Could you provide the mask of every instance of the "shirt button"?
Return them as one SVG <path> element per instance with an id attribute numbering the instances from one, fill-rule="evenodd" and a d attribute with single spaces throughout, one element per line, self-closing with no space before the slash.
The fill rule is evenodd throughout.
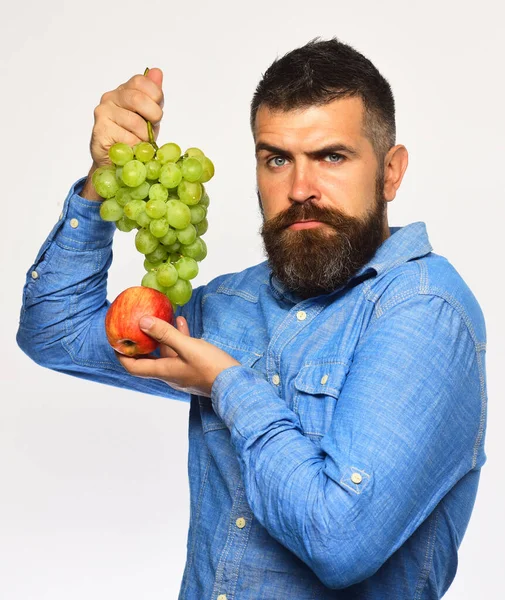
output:
<path id="1" fill-rule="evenodd" d="M 236 526 L 241 529 L 245 527 L 246 523 L 246 520 L 243 518 L 241 517 L 236 520 Z"/>
<path id="2" fill-rule="evenodd" d="M 280 382 L 280 378 L 278 374 L 274 374 L 272 378 L 272 383 L 277 386 Z"/>
<path id="3" fill-rule="evenodd" d="M 321 382 L 319 382 L 323 385 L 327 383 L 328 379 L 328 375 L 326 374 L 321 378 Z"/>
<path id="4" fill-rule="evenodd" d="M 306 319 L 306 315 L 307 316 L 305 311 L 298 311 L 297 314 L 297 319 L 300 321 L 302 321 Z"/>
<path id="5" fill-rule="evenodd" d="M 358 472 L 357 474 L 356 472 L 351 475 L 351 481 L 356 484 L 360 484 L 362 481 L 362 477 Z"/>
<path id="6" fill-rule="evenodd" d="M 78 227 L 79 223 L 77 219 L 75 218 L 74 218 L 70 220 L 70 226 L 75 229 L 76 228 Z"/>
<path id="7" fill-rule="evenodd" d="M 39 276 L 37 272 L 37 271 L 33 270 L 35 271 L 32 271 L 31 275 L 32 279 L 37 279 Z"/>
<path id="8" fill-rule="evenodd" d="M 217 600 L 227 600 L 227 596 L 224 594 L 220 594 L 219 596 L 218 594 Z"/>

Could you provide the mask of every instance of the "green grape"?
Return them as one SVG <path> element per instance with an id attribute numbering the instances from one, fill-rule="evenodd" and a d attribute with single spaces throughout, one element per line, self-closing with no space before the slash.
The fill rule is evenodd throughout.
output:
<path id="1" fill-rule="evenodd" d="M 105 221 L 118 221 L 123 215 L 123 208 L 113 199 L 109 199 L 102 202 L 99 210 L 101 218 Z"/>
<path id="2" fill-rule="evenodd" d="M 181 244 L 186 245 L 190 244 L 194 242 L 197 236 L 195 225 L 189 224 L 186 228 L 178 231 L 177 236 L 178 240 Z"/>
<path id="3" fill-rule="evenodd" d="M 146 255 L 151 253 L 158 247 L 159 243 L 158 239 L 152 235 L 150 231 L 146 229 L 142 228 L 137 232 L 135 238 L 135 245 L 138 251 Z"/>
<path id="4" fill-rule="evenodd" d="M 175 188 L 181 183 L 182 177 L 182 173 L 180 168 L 173 162 L 170 162 L 163 165 L 160 172 L 159 179 L 160 183 L 167 188 Z"/>
<path id="5" fill-rule="evenodd" d="M 176 229 L 183 229 L 189 225 L 191 220 L 191 213 L 189 207 L 185 204 L 178 200 L 168 200 L 166 204 L 167 218 L 170 226 L 174 227 Z"/>
<path id="6" fill-rule="evenodd" d="M 146 169 L 146 179 L 155 181 L 158 180 L 162 166 L 160 161 L 155 159 L 149 161 L 145 163 Z"/>
<path id="7" fill-rule="evenodd" d="M 146 257 L 143 263 L 144 269 L 147 271 L 152 271 L 157 269 L 162 263 L 162 261 L 154 262 L 149 261 Z"/>
<path id="8" fill-rule="evenodd" d="M 203 235 L 207 232 L 208 228 L 208 222 L 207 218 L 204 218 L 203 220 L 195 225 L 195 228 L 198 236 L 202 236 Z"/>
<path id="9" fill-rule="evenodd" d="M 123 167 L 122 178 L 125 184 L 129 187 L 137 187 L 141 185 L 146 179 L 146 169 L 145 165 L 141 162 L 135 159 L 126 163 Z"/>
<path id="10" fill-rule="evenodd" d="M 106 199 L 109 199 L 115 196 L 119 188 L 119 185 L 116 179 L 114 167 L 106 168 L 101 167 L 95 171 L 92 177 L 92 182 L 98 195 Z"/>
<path id="11" fill-rule="evenodd" d="M 170 162 L 175 162 L 180 159 L 181 153 L 181 148 L 177 144 L 173 143 L 167 143 L 162 146 L 157 150 L 156 154 L 156 158 L 163 164 Z"/>
<path id="12" fill-rule="evenodd" d="M 198 148 L 194 147 L 190 147 L 192 148 L 189 148 L 185 151 L 184 156 L 191 157 L 202 158 L 205 156 L 203 151 Z"/>
<path id="13" fill-rule="evenodd" d="M 207 247 L 205 242 L 201 237 L 197 237 L 194 242 L 188 245 L 182 245 L 180 249 L 181 254 L 188 257 L 193 258 L 197 261 L 200 261 L 206 258 L 207 254 Z"/>
<path id="14" fill-rule="evenodd" d="M 191 297 L 192 293 L 192 287 L 190 282 L 186 280 L 179 278 L 174 285 L 166 289 L 166 295 L 172 302 L 181 306 L 188 302 Z"/>
<path id="15" fill-rule="evenodd" d="M 173 286 L 176 282 L 178 278 L 178 272 L 176 268 L 173 264 L 169 263 L 163 263 L 158 267 L 156 274 L 158 284 L 164 287 L 169 287 Z"/>
<path id="16" fill-rule="evenodd" d="M 191 224 L 195 225 L 201 222 L 205 218 L 207 213 L 207 209 L 199 203 L 200 204 L 194 205 L 189 207 L 191 215 Z"/>
<path id="17" fill-rule="evenodd" d="M 169 246 L 177 242 L 177 233 L 174 229 L 170 228 L 169 228 L 168 232 L 162 237 L 160 239 L 160 243 L 166 246 Z"/>
<path id="18" fill-rule="evenodd" d="M 178 274 L 178 277 L 185 280 L 190 280 L 197 276 L 199 269 L 198 263 L 194 259 L 187 257 L 182 256 L 175 264 L 176 269 Z"/>
<path id="19" fill-rule="evenodd" d="M 175 263 L 176 262 L 180 259 L 182 255 L 178 252 L 174 252 L 169 255 L 169 259 L 171 263 Z"/>
<path id="20" fill-rule="evenodd" d="M 116 143 L 109 148 L 108 154 L 111 161 L 116 165 L 120 166 L 124 166 L 128 162 L 134 158 L 134 152 L 131 147 L 126 144 L 122 143 Z"/>
<path id="21" fill-rule="evenodd" d="M 197 181 L 204 183 L 210 180 L 214 176 L 215 170 L 214 166 L 212 162 L 207 156 L 202 159 L 202 174 Z"/>
<path id="22" fill-rule="evenodd" d="M 145 201 L 141 211 L 137 216 L 135 221 L 142 227 L 147 229 L 152 219 L 148 216 L 145 210 Z"/>
<path id="23" fill-rule="evenodd" d="M 202 196 L 199 203 L 201 205 L 208 209 L 210 201 L 209 197 L 206 191 L 205 190 L 203 185 L 202 184 L 203 191 Z"/>
<path id="24" fill-rule="evenodd" d="M 148 200 L 145 206 L 146 214 L 153 219 L 158 219 L 166 215 L 167 211 L 167 207 L 166 203 L 162 200 L 158 199 Z"/>
<path id="25" fill-rule="evenodd" d="M 184 159 L 182 166 L 181 172 L 184 179 L 190 182 L 196 182 L 202 177 L 203 173 L 203 168 L 202 164 L 199 159 L 192 157 Z"/>
<path id="26" fill-rule="evenodd" d="M 141 283 L 142 286 L 152 288 L 157 290 L 163 293 L 166 293 L 166 289 L 160 285 L 157 281 L 157 275 L 156 271 L 148 271 L 143 277 Z"/>
<path id="27" fill-rule="evenodd" d="M 116 180 L 120 188 L 124 187 L 125 185 L 122 179 L 122 175 L 123 167 L 117 167 L 115 172 Z"/>
<path id="28" fill-rule="evenodd" d="M 156 152 L 154 147 L 148 142 L 141 142 L 136 146 L 135 153 L 135 158 L 143 163 L 146 163 L 152 160 Z"/>
<path id="29" fill-rule="evenodd" d="M 124 213 L 128 218 L 133 220 L 137 220 L 138 215 L 145 209 L 145 202 L 142 200 L 132 200 L 124 206 Z"/>
<path id="30" fill-rule="evenodd" d="M 168 198 L 168 190 L 161 184 L 157 183 L 152 185 L 149 191 L 149 198 L 152 200 L 161 200 L 164 202 L 166 202 Z"/>
<path id="31" fill-rule="evenodd" d="M 105 165 L 103 166 L 98 168 L 93 172 L 92 177 L 92 182 L 94 186 L 95 184 L 95 179 L 101 174 L 106 171 L 110 171 L 115 172 L 116 167 L 113 165 Z"/>
<path id="32" fill-rule="evenodd" d="M 146 259 L 151 263 L 157 263 L 164 262 L 168 257 L 168 251 L 162 245 L 158 245 L 156 249 L 152 252 L 147 254 Z"/>
<path id="33" fill-rule="evenodd" d="M 150 232 L 157 238 L 163 238 L 169 230 L 169 225 L 167 219 L 163 217 L 164 218 L 154 219 L 150 222 L 149 227 Z"/>
<path id="34" fill-rule="evenodd" d="M 117 192 L 115 196 L 116 201 L 119 205 L 124 207 L 128 202 L 132 200 L 132 198 L 130 194 L 129 188 L 124 187 L 120 187 Z"/>
<path id="35" fill-rule="evenodd" d="M 129 188 L 132 199 L 136 200 L 137 198 L 142 200 L 148 197 L 150 189 L 150 185 L 146 180 L 140 185 L 133 188 Z"/>
<path id="36" fill-rule="evenodd" d="M 188 205 L 193 205 L 197 204 L 200 200 L 202 196 L 202 187 L 200 183 L 196 182 L 191 182 L 184 180 L 179 184 L 177 190 L 178 194 L 181 201 Z"/>
<path id="37" fill-rule="evenodd" d="M 179 243 L 178 241 L 173 244 L 169 245 L 168 245 L 165 247 L 168 252 L 173 253 L 178 251 L 181 247 L 180 241 Z"/>
<path id="38" fill-rule="evenodd" d="M 137 222 L 123 215 L 116 223 L 116 227 L 121 231 L 125 232 L 129 232 L 135 228 L 137 227 Z"/>

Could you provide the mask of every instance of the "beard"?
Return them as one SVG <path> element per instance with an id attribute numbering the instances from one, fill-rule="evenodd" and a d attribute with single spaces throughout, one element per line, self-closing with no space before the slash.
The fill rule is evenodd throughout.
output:
<path id="1" fill-rule="evenodd" d="M 373 206 L 363 218 L 352 217 L 335 208 L 323 207 L 309 201 L 302 203 L 294 203 L 290 208 L 271 219 L 263 222 L 260 232 L 263 240 L 264 250 L 272 273 L 292 292 L 305 299 L 329 293 L 346 284 L 373 256 L 383 241 L 386 207 L 386 203 L 383 196 L 383 177 L 381 173 L 376 180 L 375 200 Z M 326 224 L 311 229 L 291 230 L 286 227 L 300 220 L 316 220 Z M 258 190 L 258 198 L 261 210 L 261 198 Z"/>

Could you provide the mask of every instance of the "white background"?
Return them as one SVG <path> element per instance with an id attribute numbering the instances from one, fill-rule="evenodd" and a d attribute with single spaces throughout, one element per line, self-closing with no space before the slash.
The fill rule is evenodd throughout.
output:
<path id="1" fill-rule="evenodd" d="M 472 519 L 461 547 L 459 569 L 447 599 L 496 598 L 502 586 L 504 525 L 501 486 L 504 451 L 502 389 L 498 380 L 504 364 L 503 279 L 503 178 L 504 144 L 502 3 L 497 1 L 348 2 L 332 1 L 180 2 L 87 1 L 79 3 L 29 0 L 3 6 L 0 36 L 2 141 L 0 145 L 3 234 L 0 238 L 2 267 L 0 370 L 0 596 L 1 600 L 176 599 L 184 564 L 188 516 L 187 453 L 187 405 L 83 381 L 40 368 L 24 355 L 15 342 L 24 276 L 57 218 L 72 182 L 87 173 L 90 163 L 88 147 L 94 109 L 102 94 L 150 66 L 164 69 L 165 113 L 159 141 L 199 146 L 214 160 L 217 175 L 207 186 L 211 198 L 210 227 L 206 237 L 210 252 L 195 283 L 202 284 L 221 273 L 240 270 L 263 260 L 255 186 L 255 164 L 248 122 L 250 98 L 261 76 L 273 59 L 317 36 L 339 38 L 367 56 L 392 85 L 397 107 L 397 140 L 408 148 L 411 161 L 396 199 L 389 207 L 391 226 L 425 220 L 435 251 L 448 257 L 476 294 L 487 320 L 489 413 L 486 449 L 488 455 Z M 114 246 L 115 259 L 110 273 L 109 298 L 140 281 L 142 259 L 133 247 L 133 234 L 117 234 Z"/>

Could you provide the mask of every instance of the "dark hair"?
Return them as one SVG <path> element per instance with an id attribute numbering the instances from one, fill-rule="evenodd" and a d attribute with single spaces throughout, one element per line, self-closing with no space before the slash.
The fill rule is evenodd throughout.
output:
<path id="1" fill-rule="evenodd" d="M 264 74 L 257 87 L 251 103 L 250 125 L 254 135 L 256 114 L 259 107 L 263 105 L 269 108 L 286 111 L 294 109 L 326 104 L 338 98 L 360 96 L 364 105 L 363 133 L 370 141 L 378 158 L 382 161 L 388 150 L 395 145 L 396 130 L 394 97 L 390 85 L 369 60 L 351 46 L 341 42 L 336 38 L 321 41 L 318 37 L 301 47 L 293 50 L 274 61 Z"/>

